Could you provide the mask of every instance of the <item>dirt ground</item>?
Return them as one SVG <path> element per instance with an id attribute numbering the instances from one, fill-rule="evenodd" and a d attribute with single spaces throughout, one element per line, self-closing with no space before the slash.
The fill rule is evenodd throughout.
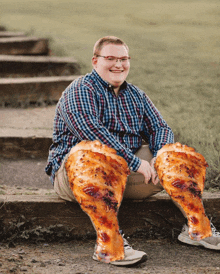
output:
<path id="1" fill-rule="evenodd" d="M 168 240 L 157 240 L 129 239 L 129 241 L 135 249 L 144 250 L 148 255 L 148 260 L 141 264 L 131 268 L 119 267 L 94 261 L 92 258 L 94 247 L 94 240 L 78 241 L 73 241 L 65 243 L 42 243 L 34 244 L 28 243 L 16 244 L 10 247 L 5 244 L 0 244 L 0 273 L 4 274 L 11 273 L 21 273 L 44 274 L 65 273 L 69 274 L 73 273 L 78 274 L 94 273 L 98 274 L 107 273 L 121 274 L 136 273 L 163 273 L 167 274 L 176 273 L 192 273 L 196 274 L 207 273 L 211 273 L 220 274 L 220 253 L 202 248 L 189 246 L 176 242 L 171 242 Z"/>

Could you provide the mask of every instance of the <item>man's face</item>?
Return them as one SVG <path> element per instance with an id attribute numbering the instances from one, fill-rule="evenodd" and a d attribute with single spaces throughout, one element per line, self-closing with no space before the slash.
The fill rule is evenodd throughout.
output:
<path id="1" fill-rule="evenodd" d="M 93 57 L 92 62 L 94 68 L 101 77 L 115 88 L 119 88 L 120 86 L 125 80 L 129 72 L 130 67 L 130 63 L 129 60 L 124 62 L 119 61 L 121 60 L 117 60 L 110 61 L 112 60 L 106 60 L 105 58 L 101 57 Z M 109 44 L 106 45 L 105 44 L 99 54 L 101 56 L 112 56 L 121 58 L 122 57 L 128 57 L 128 51 L 125 46 L 121 45 Z"/>

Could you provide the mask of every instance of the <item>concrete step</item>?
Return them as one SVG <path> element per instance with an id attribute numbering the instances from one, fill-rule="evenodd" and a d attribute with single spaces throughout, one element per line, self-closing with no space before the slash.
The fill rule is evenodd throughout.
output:
<path id="1" fill-rule="evenodd" d="M 0 137 L 21 137 L 25 138 L 34 137 L 38 137 L 47 138 L 52 137 L 53 120 L 54 118 L 56 106 L 54 104 L 53 106 L 39 107 L 33 107 L 22 109 L 24 108 L 0 108 Z"/>
<path id="2" fill-rule="evenodd" d="M 20 106 L 22 107 L 29 106 L 35 104 L 35 105 L 54 104 L 58 101 L 64 89 L 75 79 L 80 76 L 74 75 L 69 76 L 61 76 L 45 77 L 11 78 L 0 78 L 0 106 L 9 106 L 16 107 Z"/>
<path id="3" fill-rule="evenodd" d="M 49 156 L 48 155 L 49 148 L 52 143 L 52 138 L 40 137 L 20 137 L 16 136 L 2 137 L 1 135 L 0 140 L 0 151 L 1 157 L 13 159 L 28 159 L 26 158 L 35 159 L 45 159 Z"/>
<path id="4" fill-rule="evenodd" d="M 7 55 L 47 55 L 49 54 L 49 50 L 48 43 L 49 45 L 48 39 L 33 37 L 10 37 L 8 38 L 0 38 L 0 54 Z"/>
<path id="5" fill-rule="evenodd" d="M 0 195 L 4 194 L 11 195 L 35 194 L 40 195 L 51 195 L 50 191 L 53 190 L 53 186 L 50 180 L 49 181 L 49 177 L 45 172 L 45 168 L 47 164 L 47 158 L 43 159 L 19 159 L 21 158 L 15 159 L 7 159 L 0 156 Z"/>
<path id="6" fill-rule="evenodd" d="M 5 77 L 27 77 L 42 76 L 40 77 L 47 76 L 54 76 L 75 75 L 80 73 L 80 66 L 74 58 L 66 57 L 44 56 L 22 56 L 4 55 L 0 55 L 0 77 L 4 78 Z"/>
<path id="7" fill-rule="evenodd" d="M 25 234 L 27 237 L 38 233 L 39 237 L 43 236 L 45 232 L 52 233 L 55 231 L 70 238 L 81 237 L 95 235 L 94 230 L 89 218 L 81 209 L 78 203 L 74 202 L 72 203 L 61 200 L 55 193 L 49 178 L 45 173 L 46 160 L 31 159 L 21 160 L 13 160 L 0 158 L 0 171 L 1 175 L 0 192 L 0 217 L 1 223 L 0 240 L 9 238 L 18 237 Z M 120 208 L 118 217 L 120 226 L 127 235 L 151 237 L 172 237 L 176 238 L 184 223 L 184 218 L 178 209 L 174 205 L 167 194 L 163 192 L 143 201 L 123 200 Z M 204 191 L 203 198 L 206 213 L 215 225 L 217 229 L 220 229 L 220 192 L 210 192 Z"/>
<path id="8" fill-rule="evenodd" d="M 24 32 L 16 32 L 6 31 L 2 31 L 0 28 L 0 38 L 7 37 L 22 37 L 26 36 Z"/>
<path id="9" fill-rule="evenodd" d="M 0 108 L 0 155 L 5 158 L 12 159 L 47 159 L 48 155 L 48 151 L 52 141 L 53 122 L 55 113 L 56 106 L 54 104 L 53 106 L 28 108 Z"/>
<path id="10" fill-rule="evenodd" d="M 34 233 L 34 228 L 38 227 L 38 233 L 45 232 L 45 228 L 56 227 L 60 233 L 65 232 L 71 238 L 95 235 L 94 229 L 89 218 L 81 209 L 78 203 L 70 202 L 66 202 L 57 197 L 55 193 L 50 195 L 1 195 L 0 198 L 0 214 L 1 224 L 4 229 L 1 235 L 1 239 L 7 239 L 8 235 L 14 234 L 10 230 L 15 230 L 17 237 L 26 231 L 26 237 L 30 233 Z M 185 222 L 184 218 L 177 207 L 174 205 L 167 194 L 158 194 L 144 201 L 123 200 L 119 212 L 118 218 L 120 227 L 127 235 L 140 237 L 143 233 L 146 237 L 163 237 L 168 238 L 177 237 L 181 230 L 182 226 Z M 203 201 L 206 212 L 209 218 L 213 217 L 212 221 L 215 224 L 216 228 L 220 228 L 220 193 L 212 194 L 208 193 L 204 193 Z"/>

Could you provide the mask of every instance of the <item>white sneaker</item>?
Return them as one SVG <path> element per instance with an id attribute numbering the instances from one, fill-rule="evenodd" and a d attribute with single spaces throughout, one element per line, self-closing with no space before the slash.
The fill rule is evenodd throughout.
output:
<path id="1" fill-rule="evenodd" d="M 122 234 L 124 245 L 124 259 L 110 262 L 110 264 L 118 266 L 129 266 L 141 263 L 146 261 L 147 259 L 147 255 L 145 252 L 141 251 L 134 250 L 129 244 Z M 96 252 L 94 252 L 93 259 L 97 261 L 99 261 L 97 257 Z M 96 246 L 95 249 L 96 251 Z"/>
<path id="2" fill-rule="evenodd" d="M 220 250 L 220 233 L 216 231 L 216 229 L 212 223 L 211 222 L 212 236 L 205 238 L 199 241 L 194 240 L 190 238 L 188 231 L 189 229 L 187 225 L 184 225 L 182 231 L 178 237 L 178 240 L 184 243 L 191 245 L 198 246 L 202 246 L 206 248 L 216 250 Z"/>

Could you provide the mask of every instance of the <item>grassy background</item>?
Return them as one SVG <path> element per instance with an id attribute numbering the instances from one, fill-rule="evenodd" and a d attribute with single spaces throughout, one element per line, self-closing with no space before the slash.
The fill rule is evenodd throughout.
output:
<path id="1" fill-rule="evenodd" d="M 131 62 L 131 69 L 128 81 L 142 88 L 149 96 L 173 130 L 176 136 L 176 140 L 194 147 L 204 155 L 209 165 L 207 172 L 207 187 L 220 187 L 220 47 L 220 5 L 219 0 L 95 0 L 33 0 L 1 0 L 0 15 L 0 24 L 11 30 L 23 31 L 30 35 L 50 38 L 50 46 L 54 55 L 63 56 L 73 56 L 80 62 L 83 74 L 91 71 L 92 48 L 97 39 L 106 35 L 113 35 L 118 36 L 124 40 L 130 48 Z"/>

